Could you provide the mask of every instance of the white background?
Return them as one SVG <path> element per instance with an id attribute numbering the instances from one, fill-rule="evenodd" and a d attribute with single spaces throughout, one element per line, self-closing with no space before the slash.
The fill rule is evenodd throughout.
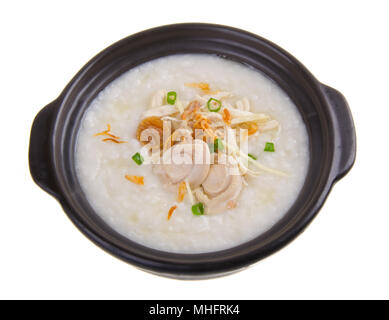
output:
<path id="1" fill-rule="evenodd" d="M 389 298 L 389 223 L 388 198 L 389 62 L 389 23 L 387 1 L 202 1 L 2 1 L 0 7 L 0 81 L 2 117 L 0 123 L 2 150 L 0 160 L 1 213 L 0 226 L 0 298 L 54 298 L 207 299 L 334 298 Z M 56 97 L 76 72 L 93 56 L 110 44 L 128 35 L 155 26 L 178 22 L 206 22 L 230 25 L 256 33 L 278 44 L 303 62 L 319 80 L 341 91 L 348 99 L 357 129 L 358 147 L 357 160 L 351 172 L 335 186 L 321 212 L 305 232 L 286 248 L 249 269 L 231 276 L 213 280 L 184 282 L 157 277 L 138 270 L 108 255 L 85 238 L 70 222 L 56 201 L 33 183 L 28 168 L 29 131 L 34 117 L 40 109 Z"/>

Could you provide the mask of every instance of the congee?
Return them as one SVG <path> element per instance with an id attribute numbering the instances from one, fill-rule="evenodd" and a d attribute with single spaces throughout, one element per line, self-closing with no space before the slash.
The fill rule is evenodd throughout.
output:
<path id="1" fill-rule="evenodd" d="M 109 84 L 93 101 L 83 117 L 76 144 L 76 170 L 83 191 L 97 214 L 116 231 L 135 242 L 160 250 L 181 253 L 209 252 L 233 247 L 256 237 L 270 228 L 283 217 L 296 199 L 305 179 L 309 162 L 309 146 L 307 132 L 298 110 L 290 99 L 274 82 L 258 71 L 244 65 L 211 55 L 183 54 L 160 58 L 133 68 Z"/>

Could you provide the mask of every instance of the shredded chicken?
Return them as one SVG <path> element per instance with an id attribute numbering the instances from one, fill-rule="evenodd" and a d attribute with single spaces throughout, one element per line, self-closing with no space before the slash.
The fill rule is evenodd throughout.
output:
<path id="1" fill-rule="evenodd" d="M 169 209 L 167 220 L 168 219 L 169 221 L 173 213 L 177 208 L 177 206 L 175 205 L 173 206 Z"/>

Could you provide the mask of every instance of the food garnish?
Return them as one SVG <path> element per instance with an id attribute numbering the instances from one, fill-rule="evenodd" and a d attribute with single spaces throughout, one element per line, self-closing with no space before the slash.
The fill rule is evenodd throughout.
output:
<path id="1" fill-rule="evenodd" d="M 202 115 L 197 113 L 194 118 L 195 122 L 194 121 L 193 128 L 196 129 L 201 129 L 206 130 L 204 129 L 209 129 L 210 125 L 211 125 L 211 121 Z"/>
<path id="2" fill-rule="evenodd" d="M 213 94 L 218 92 L 216 91 L 211 91 L 208 83 L 204 83 L 201 82 L 197 83 L 185 83 L 185 87 L 186 86 L 194 88 L 198 88 L 202 90 L 204 94 Z"/>
<path id="3" fill-rule="evenodd" d="M 142 176 L 126 175 L 125 174 L 125 178 L 130 181 L 136 184 L 140 185 L 144 185 L 144 177 Z"/>
<path id="4" fill-rule="evenodd" d="M 146 144 L 151 141 L 150 140 L 150 136 L 148 141 L 141 141 L 141 135 L 143 131 L 147 129 L 151 129 L 155 130 L 156 133 L 158 133 L 160 140 L 160 144 L 162 144 L 163 134 L 163 122 L 161 118 L 156 116 L 152 116 L 144 119 L 139 123 L 136 134 L 136 137 L 141 143 Z"/>
<path id="5" fill-rule="evenodd" d="M 208 110 L 211 112 L 217 112 L 221 109 L 222 105 L 221 101 L 213 98 L 210 98 L 207 103 Z"/>
<path id="6" fill-rule="evenodd" d="M 236 207 L 237 206 L 237 202 L 233 200 L 229 200 L 227 204 L 227 208 L 230 209 L 232 209 Z"/>
<path id="7" fill-rule="evenodd" d="M 275 151 L 274 144 L 275 143 L 270 142 L 266 142 L 266 144 L 264 150 L 264 151 L 269 152 L 273 152 Z"/>
<path id="8" fill-rule="evenodd" d="M 226 108 L 224 109 L 223 110 L 223 114 L 222 116 L 224 123 L 230 126 L 231 124 L 231 115 L 228 109 Z"/>
<path id="9" fill-rule="evenodd" d="M 117 143 L 126 143 L 126 141 L 119 141 L 121 138 L 117 136 L 110 133 L 111 129 L 111 128 L 110 124 L 107 124 L 107 130 L 105 130 L 101 132 L 95 134 L 94 136 L 98 136 L 105 135 L 110 137 L 112 138 L 108 138 L 101 140 L 104 141 L 111 141 Z"/>
<path id="10" fill-rule="evenodd" d="M 182 202 L 183 201 L 187 190 L 185 181 L 182 181 L 179 185 L 177 201 L 180 202 Z"/>
<path id="11" fill-rule="evenodd" d="M 192 211 L 193 215 L 204 215 L 204 207 L 203 203 L 200 202 L 192 206 Z"/>
<path id="12" fill-rule="evenodd" d="M 181 115 L 181 119 L 183 120 L 187 120 L 194 116 L 200 108 L 200 104 L 197 100 L 193 100 L 195 101 L 190 102 L 186 109 L 184 111 Z"/>
<path id="13" fill-rule="evenodd" d="M 106 133 L 106 135 L 112 138 L 119 140 L 121 138 L 110 133 Z"/>
<path id="14" fill-rule="evenodd" d="M 177 95 L 177 93 L 173 91 L 171 91 L 167 93 L 167 103 L 171 105 L 174 105 L 176 101 Z"/>
<path id="15" fill-rule="evenodd" d="M 213 148 L 214 146 L 214 152 L 218 152 L 224 150 L 224 146 L 222 140 L 218 138 L 217 137 L 214 141 Z"/>
<path id="16" fill-rule="evenodd" d="M 152 162 L 160 167 L 155 170 L 167 184 L 178 186 L 177 202 L 183 202 L 187 193 L 192 207 L 192 214 L 198 215 L 219 213 L 237 206 L 239 194 L 244 187 L 249 185 L 244 176 L 256 177 L 265 172 L 281 176 L 288 176 L 284 172 L 262 165 L 253 154 L 248 154 L 240 149 L 242 142 L 253 141 L 253 135 L 277 129 L 272 136 L 276 138 L 280 131 L 280 126 L 277 120 L 273 119 L 267 114 L 253 112 L 248 99 L 244 97 L 232 102 L 235 96 L 228 92 L 211 93 L 209 83 L 199 83 L 187 83 L 186 86 L 201 89 L 202 95 L 197 94 L 192 102 L 179 101 L 175 91 L 159 90 L 151 101 L 153 105 L 145 111 L 137 129 L 136 137 L 140 142 L 142 132 L 147 129 L 154 129 L 154 133 L 149 133 L 145 138 L 151 140 L 154 144 L 141 141 L 148 146 L 161 146 L 157 154 L 152 154 Z M 165 156 L 169 157 L 174 154 L 192 161 L 196 158 L 189 150 L 195 154 L 199 153 L 200 159 L 211 159 L 210 163 L 203 160 L 191 163 L 175 162 L 164 163 Z M 132 157 L 133 161 L 139 165 L 143 163 L 143 158 L 138 151 Z M 143 184 L 143 177 L 131 176 L 125 176 L 129 180 L 138 184 Z M 264 152 L 275 152 L 274 143 L 268 142 L 265 147 Z M 235 131 L 236 128 L 246 129 L 243 135 Z M 201 148 L 207 157 L 196 151 L 197 145 Z M 176 207 L 174 205 L 169 211 L 168 220 Z M 106 135 L 110 129 L 108 125 L 108 130 L 98 133 Z M 166 128 L 170 128 L 170 132 L 163 132 Z M 151 148 L 146 148 L 146 152 L 150 152 Z M 254 166 L 259 170 L 252 170 Z M 200 132 L 194 131 L 201 128 Z"/>
<path id="17" fill-rule="evenodd" d="M 193 206 L 194 202 L 194 198 L 193 195 L 189 182 L 186 180 L 185 179 L 185 183 L 188 194 L 189 200 L 190 198 L 190 202 Z"/>
<path id="18" fill-rule="evenodd" d="M 115 143 L 117 144 L 128 143 L 125 141 L 119 141 L 114 138 L 106 138 L 101 141 L 105 142 L 110 141 Z"/>
<path id="19" fill-rule="evenodd" d="M 110 124 L 107 124 L 107 130 L 97 133 L 93 136 L 96 136 L 105 135 L 111 131 L 111 127 Z"/>
<path id="20" fill-rule="evenodd" d="M 132 157 L 133 160 L 136 164 L 141 165 L 144 161 L 144 157 L 143 159 L 142 155 L 139 152 L 135 153 Z"/>
<path id="21" fill-rule="evenodd" d="M 173 213 L 177 207 L 175 204 L 174 206 L 172 206 L 169 210 L 167 218 L 169 221 Z"/>
<path id="22" fill-rule="evenodd" d="M 249 123 L 248 126 L 248 135 L 250 136 L 254 134 L 258 131 L 258 126 L 254 123 Z"/>

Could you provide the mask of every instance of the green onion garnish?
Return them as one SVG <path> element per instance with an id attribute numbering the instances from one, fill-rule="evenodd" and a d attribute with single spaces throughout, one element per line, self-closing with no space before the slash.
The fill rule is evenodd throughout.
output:
<path id="1" fill-rule="evenodd" d="M 213 98 L 210 98 L 207 103 L 208 110 L 211 112 L 218 112 L 221 108 L 222 104 L 221 101 L 218 100 Z"/>
<path id="2" fill-rule="evenodd" d="M 248 152 L 248 156 L 253 159 L 256 160 L 258 159 L 253 155 L 249 153 Z"/>
<path id="3" fill-rule="evenodd" d="M 176 101 L 177 93 L 173 91 L 171 91 L 167 93 L 167 103 L 171 105 L 174 105 Z"/>
<path id="4" fill-rule="evenodd" d="M 192 206 L 192 211 L 193 215 L 203 215 L 204 213 L 204 207 L 203 203 L 200 202 Z"/>
<path id="5" fill-rule="evenodd" d="M 137 153 L 132 156 L 133 161 L 139 165 L 140 165 L 144 162 L 144 158 L 140 155 L 141 154 L 137 152 Z"/>
<path id="6" fill-rule="evenodd" d="M 213 147 L 214 147 L 214 152 L 218 152 L 220 150 L 221 152 L 224 148 L 223 142 L 219 139 L 217 139 L 219 138 L 215 139 Z"/>
<path id="7" fill-rule="evenodd" d="M 275 151 L 274 144 L 275 143 L 270 142 L 266 142 L 266 144 L 264 150 L 264 151 L 269 152 L 273 152 Z"/>

